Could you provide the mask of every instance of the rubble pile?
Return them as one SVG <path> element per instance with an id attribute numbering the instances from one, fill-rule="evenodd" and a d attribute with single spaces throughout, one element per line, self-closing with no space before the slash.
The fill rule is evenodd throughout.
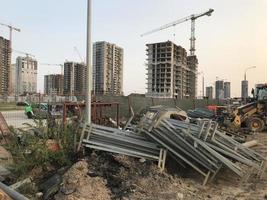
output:
<path id="1" fill-rule="evenodd" d="M 195 187 L 194 184 L 190 184 L 187 180 L 183 179 L 179 174 L 173 174 L 166 172 L 160 172 L 154 162 L 147 160 L 146 161 L 122 155 L 116 155 L 104 152 L 93 152 L 88 159 L 89 175 L 93 177 L 99 177 L 104 178 L 107 182 L 106 186 L 111 190 L 111 199 L 134 199 L 138 200 L 145 199 L 158 199 L 162 200 L 167 199 L 171 200 L 186 199 L 191 199 L 202 200 L 207 198 L 207 194 L 200 195 L 199 192 L 200 188 Z"/>
<path id="2" fill-rule="evenodd" d="M 110 196 L 110 191 L 106 186 L 106 182 L 103 178 L 99 177 L 92 177 L 88 175 L 88 166 L 87 162 L 84 160 L 76 163 L 64 174 L 63 178 L 63 182 L 59 192 L 55 196 L 55 200 L 107 200 L 111 199 Z"/>

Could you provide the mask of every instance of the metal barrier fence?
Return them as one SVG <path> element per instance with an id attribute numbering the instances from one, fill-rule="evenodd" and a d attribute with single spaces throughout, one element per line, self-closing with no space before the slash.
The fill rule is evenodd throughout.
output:
<path id="1" fill-rule="evenodd" d="M 101 113 L 107 114 L 107 117 L 112 118 L 115 122 L 119 118 L 125 121 L 131 116 L 131 107 L 135 114 L 151 106 L 160 105 L 164 105 L 172 107 L 179 107 L 184 110 L 193 109 L 197 107 L 204 107 L 208 105 L 218 104 L 219 102 L 216 100 L 190 99 L 165 99 L 145 97 L 144 95 L 115 96 L 107 95 L 97 95 L 93 97 L 96 102 L 100 102 L 110 104 L 115 102 L 119 104 L 119 115 L 120 116 L 116 117 L 116 113 L 118 113 L 118 110 L 107 107 L 102 109 Z M 25 115 L 24 108 L 23 106 L 18 106 L 17 103 L 27 102 L 31 104 L 39 103 L 43 103 L 45 102 L 52 105 L 57 104 L 63 104 L 65 101 L 70 102 L 84 101 L 84 97 L 83 95 L 75 97 L 63 96 L 57 96 L 55 95 L 49 96 L 38 94 L 33 94 L 35 95 L 20 96 L 16 99 L 13 97 L 4 102 L 0 100 L 0 109 L 9 126 L 12 126 L 16 128 L 21 128 L 25 127 L 25 124 L 30 124 L 34 125 L 34 119 L 28 119 L 27 115 Z M 57 118 L 63 118 L 65 121 L 65 117 L 62 111 L 62 116 Z"/>

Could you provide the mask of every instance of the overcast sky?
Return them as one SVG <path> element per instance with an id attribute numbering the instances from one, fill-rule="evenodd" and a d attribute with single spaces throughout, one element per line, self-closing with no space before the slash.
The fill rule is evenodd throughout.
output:
<path id="1" fill-rule="evenodd" d="M 145 69 L 145 44 L 155 42 L 171 40 L 189 50 L 190 22 L 186 22 L 173 28 L 140 38 L 140 34 L 189 15 L 203 12 L 211 8 L 215 10 L 211 17 L 203 17 L 196 20 L 196 54 L 199 60 L 199 71 L 204 71 L 205 77 L 205 86 L 214 84 L 216 76 L 222 79 L 226 79 L 232 83 L 232 96 L 240 96 L 241 84 L 244 74 L 244 68 L 256 65 L 258 68 L 248 71 L 247 77 L 250 88 L 256 83 L 267 82 L 267 44 L 266 40 L 267 32 L 267 0 L 261 0 L 133 0 L 93 0 L 93 41 L 103 40 L 114 43 L 124 48 L 124 90 L 125 94 L 136 92 L 144 93 L 146 88 Z M 40 63 L 62 63 L 66 60 L 81 61 L 78 55 L 74 50 L 75 45 L 83 56 L 85 56 L 86 32 L 86 0 L 0 0 L 0 22 L 12 24 L 22 29 L 21 33 L 14 33 L 13 48 L 22 51 L 33 54 Z M 43 91 L 43 75 L 51 73 L 60 73 L 60 67 L 44 66 L 39 66 L 38 73 L 38 90 Z M 0 35 L 8 38 L 8 30 L 0 25 Z M 20 55 L 13 53 L 13 60 Z M 199 94 L 201 89 L 199 80 Z"/>

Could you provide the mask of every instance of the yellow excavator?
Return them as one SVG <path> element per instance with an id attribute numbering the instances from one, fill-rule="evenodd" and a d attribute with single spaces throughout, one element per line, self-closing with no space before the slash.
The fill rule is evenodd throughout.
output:
<path id="1" fill-rule="evenodd" d="M 245 127 L 249 129 L 250 131 L 255 132 L 260 132 L 262 131 L 266 128 L 267 124 L 267 84 L 257 84 L 255 88 L 255 89 L 252 90 L 253 98 L 252 102 L 248 103 L 237 108 L 233 113 L 233 120 L 231 124 L 231 128 L 236 129 L 240 129 L 241 127 Z"/>

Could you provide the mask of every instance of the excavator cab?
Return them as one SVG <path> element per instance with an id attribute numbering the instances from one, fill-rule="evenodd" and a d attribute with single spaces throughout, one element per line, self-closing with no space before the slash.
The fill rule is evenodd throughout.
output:
<path id="1" fill-rule="evenodd" d="M 255 88 L 252 93 L 254 98 L 254 101 L 239 107 L 233 112 L 234 118 L 233 117 L 232 127 L 236 128 L 240 128 L 243 126 L 247 127 L 250 131 L 255 132 L 259 132 L 263 131 L 267 124 L 267 84 L 257 84 Z"/>
<path id="2" fill-rule="evenodd" d="M 267 100 L 267 84 L 256 84 L 256 85 L 255 89 L 253 93 L 254 93 L 253 95 L 255 99 L 259 101 L 262 100 Z"/>

